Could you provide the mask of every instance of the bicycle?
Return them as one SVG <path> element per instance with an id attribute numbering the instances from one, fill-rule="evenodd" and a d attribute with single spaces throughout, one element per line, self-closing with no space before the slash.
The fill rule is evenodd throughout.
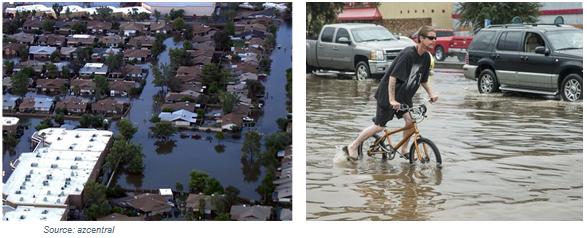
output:
<path id="1" fill-rule="evenodd" d="M 382 136 L 374 135 L 358 146 L 358 154 L 359 158 L 363 158 L 365 155 L 373 157 L 380 154 L 383 161 L 395 159 L 396 153 L 408 160 L 411 165 L 415 165 L 415 158 L 423 164 L 427 164 L 435 160 L 438 168 L 442 168 L 441 156 L 437 147 L 432 141 L 421 136 L 418 129 L 417 124 L 423 121 L 426 117 L 427 108 L 425 104 L 422 104 L 411 108 L 404 104 L 402 104 L 399 110 L 408 112 L 413 122 L 412 124 L 396 130 L 390 131 L 386 128 L 384 130 L 385 134 Z M 399 132 L 405 131 L 411 129 L 410 133 L 406 136 L 394 147 L 391 140 L 390 136 Z M 401 155 L 398 151 L 402 145 L 408 141 L 413 136 L 414 141 L 407 156 Z"/>

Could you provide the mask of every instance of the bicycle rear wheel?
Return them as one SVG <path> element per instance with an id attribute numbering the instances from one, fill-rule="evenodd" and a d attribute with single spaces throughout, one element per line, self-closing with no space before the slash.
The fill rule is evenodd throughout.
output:
<path id="1" fill-rule="evenodd" d="M 431 140 L 424 138 L 418 138 L 417 141 L 418 145 L 417 149 L 413 143 L 411 147 L 409 154 L 409 161 L 411 165 L 414 165 L 416 161 L 419 161 L 418 152 L 422 159 L 424 160 L 420 161 L 424 164 L 431 163 L 435 162 L 437 167 L 440 168 L 442 167 L 441 155 L 437 147 Z"/>
<path id="2" fill-rule="evenodd" d="M 380 138 L 380 136 L 376 135 L 372 135 L 374 136 L 370 137 L 361 144 L 359 145 L 358 150 L 359 159 L 368 158 L 366 157 L 370 156 L 374 157 L 380 154 L 374 154 L 370 155 L 368 154 L 369 150 L 369 149 L 373 147 L 372 152 L 379 151 L 383 151 L 384 148 L 386 148 L 384 141 L 384 140 L 380 141 L 377 145 L 376 143 Z M 387 153 L 385 153 L 381 154 L 381 160 L 385 160 L 388 158 Z"/>

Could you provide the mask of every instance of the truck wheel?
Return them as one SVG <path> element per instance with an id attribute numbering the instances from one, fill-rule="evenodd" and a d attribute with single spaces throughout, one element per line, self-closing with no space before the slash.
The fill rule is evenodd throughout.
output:
<path id="1" fill-rule="evenodd" d="M 478 83 L 478 91 L 483 94 L 485 93 L 489 93 L 496 92 L 498 89 L 498 84 L 497 79 L 494 73 L 491 69 L 484 69 L 479 76 Z"/>
<path id="2" fill-rule="evenodd" d="M 563 82 L 561 86 L 561 90 L 562 98 L 566 101 L 576 101 L 582 99 L 582 78 L 580 75 L 576 74 L 570 74 L 564 78 Z"/>
<path id="3" fill-rule="evenodd" d="M 446 59 L 446 53 L 445 55 L 444 50 L 442 46 L 437 46 L 435 49 L 435 59 L 438 61 L 444 61 L 445 57 Z"/>
<path id="4" fill-rule="evenodd" d="M 363 61 L 361 61 L 356 65 L 355 74 L 358 81 L 362 81 L 366 79 L 371 77 L 370 72 L 370 70 L 368 64 Z"/>

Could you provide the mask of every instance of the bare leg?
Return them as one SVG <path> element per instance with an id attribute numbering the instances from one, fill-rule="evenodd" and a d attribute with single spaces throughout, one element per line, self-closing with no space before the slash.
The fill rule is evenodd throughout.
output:
<path id="1" fill-rule="evenodd" d="M 409 125 L 413 124 L 413 121 L 409 114 L 412 112 L 408 112 L 402 115 L 405 121 L 405 126 L 409 126 Z M 407 154 L 409 151 L 408 147 L 410 144 L 411 139 L 408 139 L 402 146 L 401 151 L 402 155 L 405 154 Z M 404 130 L 403 134 L 404 138 L 408 136 L 410 134 L 411 130 Z"/>
<path id="2" fill-rule="evenodd" d="M 349 156 L 354 157 L 352 158 L 357 158 L 358 154 L 357 150 L 359 145 L 364 141 L 370 137 L 384 130 L 384 127 L 382 127 L 377 125 L 373 125 L 364 129 L 360 134 L 357 139 L 352 142 L 348 147 Z"/>

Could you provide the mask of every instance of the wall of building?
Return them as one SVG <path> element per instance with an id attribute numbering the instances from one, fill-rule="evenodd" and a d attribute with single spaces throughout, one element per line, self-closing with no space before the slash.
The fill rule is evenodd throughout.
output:
<path id="1" fill-rule="evenodd" d="M 413 21 L 418 21 L 415 19 L 423 19 L 419 21 L 421 23 L 425 22 L 435 28 L 452 29 L 453 25 L 452 13 L 453 13 L 453 2 L 441 2 L 423 3 L 419 2 L 411 3 L 403 2 L 405 3 L 393 2 L 384 2 L 379 5 L 379 10 L 382 16 L 384 22 L 389 19 L 406 19 L 406 21 L 393 21 L 393 23 L 403 24 L 404 26 L 398 26 L 393 28 L 406 29 L 411 29 L 415 28 L 408 22 Z M 404 25 L 409 23 L 410 25 Z"/>

